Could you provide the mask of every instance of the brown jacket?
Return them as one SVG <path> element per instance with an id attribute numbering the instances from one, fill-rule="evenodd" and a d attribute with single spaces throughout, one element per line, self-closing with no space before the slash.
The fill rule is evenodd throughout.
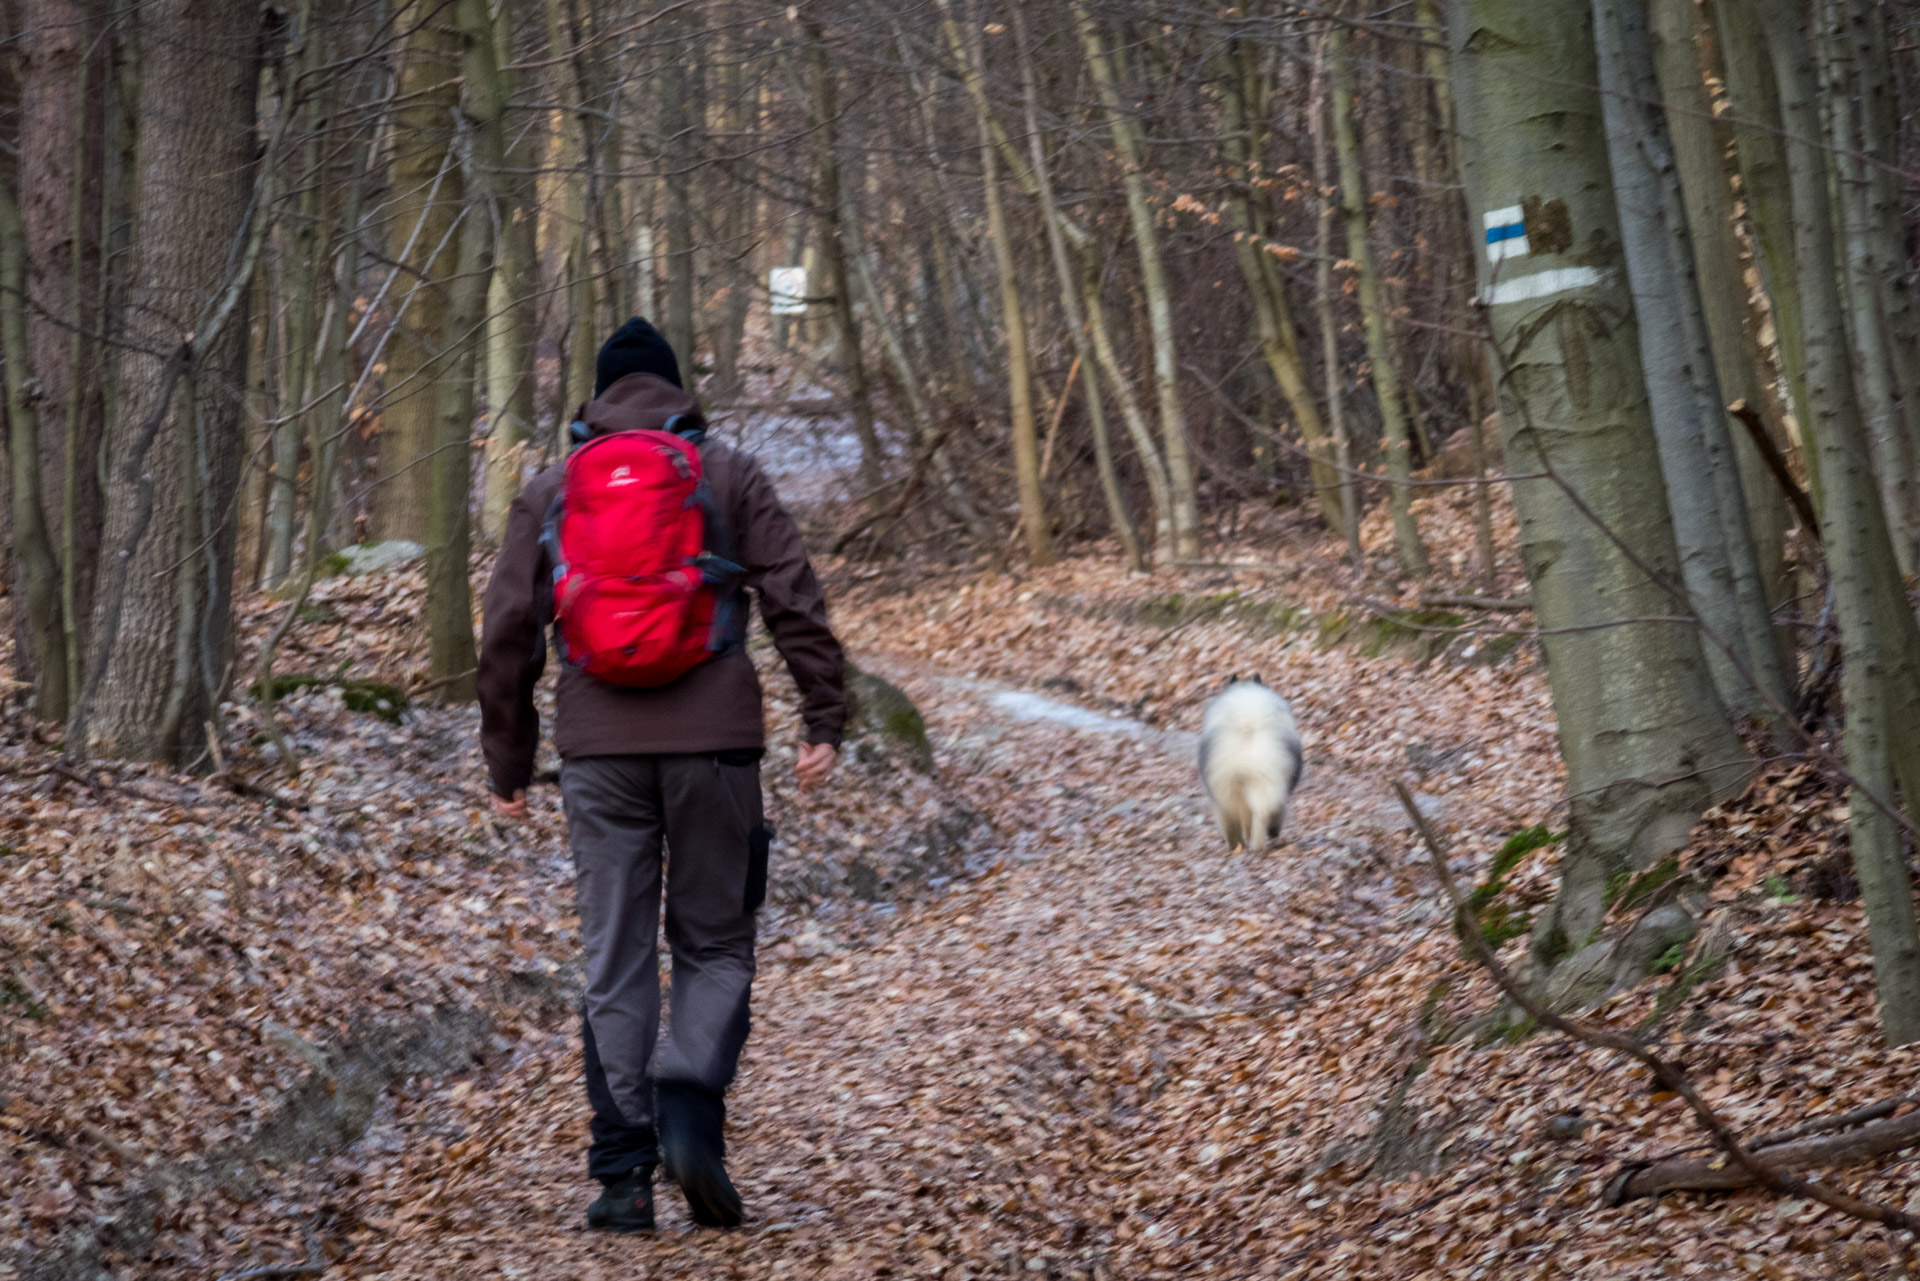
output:
<path id="1" fill-rule="evenodd" d="M 747 570 L 743 588 L 757 594 L 762 618 L 799 688 L 808 742 L 839 745 L 846 716 L 842 649 L 828 627 L 824 595 L 794 523 L 754 458 L 710 439 L 700 449 L 707 482 L 731 532 L 733 557 Z M 546 662 L 546 629 L 552 621 L 552 566 L 541 539 L 545 518 L 564 481 L 564 467 L 556 465 L 535 476 L 514 502 L 487 594 L 477 682 L 482 712 L 481 742 L 494 792 L 509 797 L 530 783 L 540 727 L 532 693 Z M 737 646 L 663 687 L 624 689 L 564 666 L 559 677 L 554 738 L 560 757 L 708 752 L 765 746 L 761 687 L 745 650 Z M 616 382 L 592 407 L 596 430 L 661 429 L 674 414 L 699 415 L 697 405 L 680 389 L 653 374 L 633 374 Z"/>

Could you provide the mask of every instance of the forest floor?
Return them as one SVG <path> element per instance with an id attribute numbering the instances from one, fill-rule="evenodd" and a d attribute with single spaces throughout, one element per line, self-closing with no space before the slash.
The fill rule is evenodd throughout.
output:
<path id="1" fill-rule="evenodd" d="M 1389 789 L 1403 779 L 1451 843 L 1456 875 L 1477 884 L 1508 837 L 1564 815 L 1545 673 L 1511 613 L 1449 620 L 1379 585 L 1356 586 L 1327 547 L 1296 528 L 1221 554 L 1217 565 L 1140 579 L 1091 556 L 1019 576 L 832 568 L 835 617 L 854 657 L 913 696 L 932 731 L 935 770 L 921 775 L 883 741 L 859 739 L 827 791 L 803 798 L 789 786 L 790 746 L 768 755 L 769 814 L 780 832 L 750 1044 L 729 1112 L 731 1164 L 750 1211 L 740 1232 L 697 1230 L 663 1181 L 657 1235 L 611 1239 L 584 1231 L 586 1118 L 570 985 L 575 959 L 570 878 L 555 788 L 535 788 L 535 820 L 510 830 L 486 818 L 470 711 L 414 706 L 394 725 L 346 706 L 339 665 L 401 685 L 419 678 L 417 569 L 327 582 L 277 669 L 322 677 L 281 705 L 303 773 L 276 774 L 251 713 L 237 713 L 214 779 L 64 762 L 17 722 L 0 742 L 0 1237 L 27 1243 L 0 1276 L 220 1277 L 310 1261 L 330 1278 L 873 1277 L 1894 1277 L 1889 1239 L 1814 1205 L 1753 1192 L 1600 1205 L 1621 1164 L 1701 1142 L 1684 1111 L 1635 1067 L 1551 1035 L 1499 1035 L 1491 983 L 1462 957 L 1425 855 Z M 1704 822 L 1683 865 L 1708 900 L 1718 967 L 1676 956 L 1670 974 L 1613 998 L 1594 1017 L 1619 1030 L 1647 1022 L 1736 1126 L 1757 1133 L 1907 1093 L 1917 1055 L 1879 1048 L 1863 920 L 1845 885 L 1840 798 L 1802 762 L 1782 760 Z M 1229 856 L 1198 792 L 1191 752 L 1204 701 L 1234 672 L 1257 672 L 1292 699 L 1306 739 L 1305 782 L 1274 851 Z M 416 1030 L 331 1145 L 288 1134 L 290 1108 L 356 1093 L 342 1064 L 396 1026 Z M 1913 1159 L 1840 1176 L 1848 1188 L 1905 1206 L 1920 1188 Z M 1548 896 L 1552 846 L 1523 860 L 1501 898 L 1517 916 Z M 1458 502 L 1428 500 L 1434 545 L 1470 547 Z M 771 683 L 775 735 L 794 737 L 791 688 Z M 250 602 L 249 636 L 281 605 Z"/>

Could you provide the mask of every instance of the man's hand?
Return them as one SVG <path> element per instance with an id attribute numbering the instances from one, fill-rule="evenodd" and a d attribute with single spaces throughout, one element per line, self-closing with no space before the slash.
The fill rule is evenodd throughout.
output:
<path id="1" fill-rule="evenodd" d="M 529 812 L 526 789 L 518 789 L 510 800 L 490 791 L 489 796 L 491 807 L 495 815 L 503 818 L 522 821 L 528 819 Z"/>
<path id="2" fill-rule="evenodd" d="M 838 749 L 834 745 L 822 743 L 803 745 L 796 762 L 795 771 L 801 791 L 807 791 L 825 782 L 833 770 L 837 762 Z"/>

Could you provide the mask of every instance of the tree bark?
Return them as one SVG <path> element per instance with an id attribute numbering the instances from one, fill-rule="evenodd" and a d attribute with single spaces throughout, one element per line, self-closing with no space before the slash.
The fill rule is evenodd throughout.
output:
<path id="1" fill-rule="evenodd" d="M 682 377 L 689 389 L 695 388 L 697 265 L 695 259 L 693 197 L 696 175 L 692 172 L 698 156 L 698 132 L 703 124 L 690 106 L 705 70 L 692 18 L 677 15 L 667 19 L 669 32 L 682 38 L 680 43 L 669 45 L 662 73 L 661 128 L 667 139 L 668 176 L 663 184 L 666 198 L 667 314 L 666 335 L 680 362 Z M 697 15 L 698 5 L 685 12 Z"/>
<path id="2" fill-rule="evenodd" d="M 1726 165 L 1727 140 L 1714 120 L 1697 50 L 1708 38 L 1693 0 L 1650 0 L 1655 69 L 1683 197 L 1696 279 L 1721 394 L 1730 403 L 1778 407 L 1765 388 L 1739 244 L 1735 236 L 1736 215 Z M 1770 606 L 1780 606 L 1791 592 L 1783 545 L 1790 518 L 1786 503 L 1757 447 L 1745 431 L 1733 431 L 1733 441 L 1757 564 Z M 1777 443 L 1785 438 L 1776 411 L 1767 425 Z M 1792 642 L 1783 631 L 1775 649 Z"/>
<path id="3" fill-rule="evenodd" d="M 1860 411 L 1840 292 L 1839 248 L 1832 228 L 1830 183 L 1819 118 L 1818 91 L 1811 53 L 1814 31 L 1796 0 L 1754 0 L 1748 16 L 1766 35 L 1784 132 L 1798 280 L 1805 323 L 1805 425 L 1818 451 L 1823 498 L 1819 513 L 1843 644 L 1844 753 L 1853 782 L 1849 820 L 1852 856 L 1866 909 L 1883 1033 L 1891 1045 L 1920 1041 L 1920 939 L 1900 833 L 1880 804 L 1893 802 L 1896 780 L 1911 804 L 1920 790 L 1920 630 L 1897 573 L 1888 523 L 1875 480 L 1871 447 Z"/>
<path id="4" fill-rule="evenodd" d="M 525 450 L 535 428 L 536 359 L 539 283 L 533 207 L 537 194 L 527 174 L 534 168 L 534 131 L 529 128 L 509 137 L 506 125 L 512 86 L 510 73 L 504 70 L 510 48 L 509 10 L 503 7 L 488 20 L 495 53 L 490 72 L 495 82 L 485 95 L 487 118 L 475 120 L 480 133 L 483 167 L 494 170 L 488 177 L 496 237 L 493 272 L 489 286 L 485 343 L 487 404 L 490 422 L 481 528 L 483 536 L 496 540 L 504 531 L 508 508 L 519 490 Z M 462 23 L 476 23 L 481 16 L 462 8 Z M 477 29 L 468 38 L 480 38 Z"/>
<path id="5" fill-rule="evenodd" d="M 1366 564 L 1358 530 L 1366 499 L 1358 487 L 1351 438 L 1344 403 L 1344 379 L 1339 356 L 1339 329 L 1335 307 L 1333 232 L 1338 188 L 1332 173 L 1331 147 L 1327 136 L 1328 96 L 1326 89 L 1327 38 L 1316 42 L 1310 105 L 1310 138 L 1313 150 L 1316 225 L 1315 302 L 1321 341 L 1322 369 L 1329 431 L 1335 445 L 1336 459 L 1342 478 L 1346 524 L 1342 531 L 1356 568 Z"/>
<path id="6" fill-rule="evenodd" d="M 862 454 L 861 479 L 870 501 L 878 507 L 884 476 L 884 456 L 875 425 L 871 393 L 853 297 L 854 282 L 850 263 L 858 230 L 858 214 L 843 175 L 839 131 L 841 127 L 837 76 L 828 59 L 824 31 L 810 14 L 802 24 L 811 76 L 810 119 L 814 141 L 817 195 L 838 351 Z"/>
<path id="7" fill-rule="evenodd" d="M 125 346 L 120 349 L 106 543 L 110 553 L 95 616 L 87 685 L 68 742 L 102 756 L 191 764 L 204 750 L 203 726 L 215 716 L 230 664 L 232 523 L 227 519 L 243 446 L 236 389 L 244 383 L 245 302 L 264 227 L 268 190 L 253 183 L 259 7 L 250 0 L 157 0 L 141 9 L 140 127 Z"/>
<path id="8" fill-rule="evenodd" d="M 1522 553 L 1543 638 L 1570 796 L 1570 834 L 1556 903 L 1535 928 L 1534 958 L 1547 966 L 1589 942 L 1602 923 L 1608 879 L 1653 864 L 1684 845 L 1698 814 L 1745 779 L 1750 762 L 1714 697 L 1697 632 L 1667 588 L 1680 578 L 1665 486 L 1650 465 L 1657 452 L 1614 214 L 1590 15 L 1585 0 L 1464 0 L 1451 15 L 1466 188 L 1478 219 L 1496 232 L 1479 261 L 1481 296 L 1490 313 L 1510 469 L 1513 482 Z"/>
<path id="9" fill-rule="evenodd" d="M 1169 493 L 1174 554 L 1181 559 L 1195 559 L 1200 551 L 1195 480 L 1178 382 L 1177 346 L 1172 315 L 1171 291 L 1160 249 L 1160 241 L 1144 179 L 1143 150 L 1119 92 L 1116 76 L 1101 34 L 1083 3 L 1075 0 L 1072 9 L 1090 70 L 1096 84 L 1121 168 L 1131 225 L 1140 262 L 1152 343 L 1154 382 L 1159 409 Z"/>
<path id="10" fill-rule="evenodd" d="M 1391 512 L 1399 567 L 1408 574 L 1424 575 L 1430 566 L 1411 508 L 1411 427 L 1394 360 L 1381 286 L 1367 227 L 1367 194 L 1361 172 L 1354 126 L 1352 73 L 1344 29 L 1336 24 L 1328 34 L 1333 129 L 1347 229 L 1348 255 L 1356 266 L 1357 286 L 1371 367 L 1384 433 Z"/>
<path id="11" fill-rule="evenodd" d="M 1079 291 L 1063 225 L 1064 221 L 1053 187 L 1047 153 L 1047 142 L 1038 117 L 1038 88 L 1024 19 L 1017 5 L 1010 9 L 1018 43 L 1031 166 L 1050 256 L 1056 277 L 1063 315 L 1069 329 L 1082 379 L 1100 484 L 1111 527 L 1131 570 L 1143 573 L 1148 565 L 1121 488 L 1111 447 L 1094 354 L 1079 298 Z"/>
<path id="12" fill-rule="evenodd" d="M 99 22 L 98 6 L 88 0 L 24 0 L 19 13 L 18 207 L 24 236 L 26 293 L 32 304 L 26 314 L 25 402 L 39 419 L 39 500 L 59 581 L 61 645 L 42 654 L 37 647 L 19 656 L 25 675 L 48 694 L 53 689 L 37 672 L 41 661 L 65 666 L 59 687 L 76 695 L 81 681 L 85 630 L 90 621 L 104 518 L 99 462 L 106 427 L 99 339 L 102 329 L 100 282 L 104 144 L 114 37 Z M 63 720 L 68 703 L 42 704 L 42 715 Z"/>
<path id="13" fill-rule="evenodd" d="M 30 660 L 22 669 L 31 676 L 35 715 L 48 720 L 64 719 L 70 706 L 59 570 L 49 534 L 42 493 L 40 412 L 26 394 L 31 380 L 27 315 L 26 233 L 11 191 L 0 188 L 0 351 L 4 351 L 11 533 Z"/>
<path id="14" fill-rule="evenodd" d="M 1052 564 L 1055 557 L 1041 486 L 1037 436 L 1034 419 L 1027 329 L 1019 292 L 1010 236 L 998 184 L 995 148 L 986 115 L 979 115 L 981 161 L 988 227 L 998 275 L 1008 354 L 1008 382 L 1012 428 L 1012 440 L 1021 524 L 1030 561 L 1036 568 Z"/>
<path id="15" fill-rule="evenodd" d="M 432 503 L 436 399 L 432 383 L 437 371 L 438 342 L 446 327 L 448 279 L 455 270 L 459 250 L 451 231 L 464 198 L 462 178 L 452 148 L 454 115 L 459 103 L 460 38 L 453 14 L 422 0 L 412 0 L 397 21 L 409 27 L 399 87 L 402 103 L 393 110 L 394 149 L 390 164 L 391 190 L 390 254 L 402 267 L 389 302 L 397 314 L 388 344 L 379 452 L 380 473 L 373 522 L 377 538 L 425 541 Z"/>
<path id="16" fill-rule="evenodd" d="M 1736 717 L 1772 724 L 1788 693 L 1747 515 L 1747 507 L 1696 278 L 1687 218 L 1653 65 L 1652 39 L 1644 0 L 1594 0 L 1592 8 L 1609 150 L 1628 278 L 1633 294 L 1642 364 L 1688 600 L 1705 629 L 1703 651 L 1723 706 Z"/>
<path id="17" fill-rule="evenodd" d="M 1260 183 L 1266 132 L 1266 106 L 1255 47 L 1244 38 L 1231 38 L 1227 43 L 1219 74 L 1224 149 L 1230 181 L 1229 212 L 1234 228 L 1236 257 L 1252 303 L 1263 356 L 1298 425 L 1310 463 L 1310 473 L 1325 521 L 1332 529 L 1344 533 L 1352 522 L 1334 451 L 1315 398 L 1297 330 L 1285 294 L 1285 281 L 1269 246 L 1268 200 Z"/>
<path id="18" fill-rule="evenodd" d="M 1875 179 L 1885 161 L 1876 114 L 1890 77 L 1882 51 L 1877 49 L 1868 15 L 1846 0 L 1818 0 L 1825 85 L 1823 97 L 1833 152 L 1835 219 L 1842 237 L 1846 302 L 1861 404 L 1898 565 L 1903 574 L 1914 572 L 1916 546 L 1920 546 L 1920 502 L 1916 501 L 1914 451 L 1897 403 L 1896 366 L 1908 364 L 1895 354 L 1888 302 L 1904 293 L 1905 247 L 1883 257 L 1882 220 L 1888 218 L 1901 229 L 1899 207 L 1885 208 L 1880 190 L 1888 184 Z"/>
<path id="19" fill-rule="evenodd" d="M 1770 304 L 1791 413 L 1804 432 L 1807 420 L 1805 336 L 1799 266 L 1795 260 L 1793 218 L 1778 89 L 1761 25 L 1753 19 L 1753 8 L 1743 0 L 1717 0 L 1713 7 L 1719 37 L 1725 88 L 1734 109 L 1726 117 L 1732 122 L 1741 189 L 1758 254 L 1757 262 Z M 1816 449 L 1804 449 L 1813 499 L 1817 507 L 1822 502 Z"/>

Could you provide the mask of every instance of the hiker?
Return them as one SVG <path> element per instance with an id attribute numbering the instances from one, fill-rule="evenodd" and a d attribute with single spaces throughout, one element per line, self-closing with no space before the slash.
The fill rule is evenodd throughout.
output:
<path id="1" fill-rule="evenodd" d="M 743 1207 L 724 1167 L 724 1098 L 748 1032 L 756 910 L 765 895 L 770 829 L 764 824 L 759 769 L 766 741 L 760 683 L 744 648 L 749 590 L 801 694 L 806 741 L 794 767 L 802 790 L 822 784 L 834 768 L 846 715 L 842 649 L 829 629 L 824 596 L 793 521 L 754 458 L 704 436 L 701 410 L 685 391 L 673 350 L 654 326 L 635 316 L 598 353 L 594 399 L 579 411 L 570 459 L 537 475 L 514 501 L 486 599 L 478 678 L 484 752 L 496 814 L 525 819 L 540 725 L 532 691 L 545 665 L 549 623 L 561 653 L 554 726 L 586 957 L 583 1041 L 591 1124 L 588 1171 L 605 1189 L 588 1210 L 589 1227 L 625 1233 L 653 1229 L 652 1175 L 662 1160 L 700 1225 L 738 1226 Z M 656 940 L 664 863 L 673 994 L 668 1034 L 656 1052 L 661 1008 Z"/>

